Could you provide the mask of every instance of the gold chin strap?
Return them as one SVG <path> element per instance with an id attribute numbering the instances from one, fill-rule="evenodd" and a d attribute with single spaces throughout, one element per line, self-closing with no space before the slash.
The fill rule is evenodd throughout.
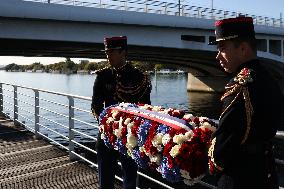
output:
<path id="1" fill-rule="evenodd" d="M 238 37 L 238 35 L 232 35 L 234 36 L 229 36 L 221 38 L 216 39 L 217 42 L 226 40 L 233 39 Z"/>

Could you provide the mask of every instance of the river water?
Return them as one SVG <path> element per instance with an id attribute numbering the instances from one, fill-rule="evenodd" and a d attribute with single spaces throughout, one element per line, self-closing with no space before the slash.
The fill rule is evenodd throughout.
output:
<path id="1" fill-rule="evenodd" d="M 190 112 L 194 114 L 206 116 L 216 119 L 220 112 L 220 101 L 219 103 L 220 94 L 205 93 L 187 92 L 186 88 L 187 82 L 187 74 L 169 74 L 159 75 L 158 73 L 157 77 L 151 75 L 152 86 L 151 99 L 152 105 L 158 105 L 180 109 L 188 110 Z M 69 75 L 61 74 L 39 73 L 15 72 L 10 72 L 0 71 L 0 82 L 26 86 L 36 88 L 83 96 L 92 97 L 92 88 L 96 75 L 85 75 L 75 74 Z"/>
<path id="2" fill-rule="evenodd" d="M 217 120 L 220 113 L 220 94 L 204 93 L 188 93 L 186 89 L 187 85 L 187 74 L 168 74 L 166 75 L 158 74 L 156 75 L 150 75 L 152 84 L 151 99 L 152 105 L 159 105 L 165 107 L 169 107 L 184 110 L 198 116 L 205 116 Z M 89 75 L 73 74 L 69 75 L 63 74 L 39 73 L 15 72 L 10 72 L 0 71 L 0 82 L 13 84 L 53 91 L 89 97 L 92 97 L 92 88 L 96 75 Z M 55 115 L 47 111 L 40 109 L 40 115 L 68 126 L 68 119 L 61 116 Z M 59 107 L 41 100 L 40 102 L 40 106 L 50 109 L 65 115 L 68 115 L 68 108 Z M 34 99 L 19 94 L 19 106 L 31 112 L 34 112 L 34 107 L 21 103 L 21 101 L 26 101 L 33 105 Z M 67 104 L 68 104 L 67 98 L 48 94 L 40 94 L 40 97 L 46 99 Z M 64 133 L 67 135 L 68 131 L 69 130 L 55 126 L 45 119 L 40 118 L 40 123 L 47 126 Z M 75 115 L 84 121 L 88 122 L 95 123 L 92 115 L 75 112 Z M 79 122 L 75 122 L 75 127 L 82 131 L 88 131 L 88 134 L 96 135 L 96 132 L 93 133 L 94 130 L 85 125 L 84 126 Z M 88 110 L 90 110 L 90 102 L 83 101 L 75 102 L 75 106 Z M 34 116 L 20 109 L 19 113 L 32 120 L 34 120 Z M 33 127 L 33 123 L 23 117 L 19 117 L 19 119 L 24 121 L 26 125 Z M 21 93 L 29 94 L 32 98 L 34 95 L 33 91 L 29 90 L 22 91 L 19 89 L 17 90 Z M 13 103 L 12 99 L 4 96 L 4 100 Z M 61 137 L 50 134 L 51 137 L 61 139 Z M 44 127 L 40 130 L 45 133 L 48 133 Z M 7 89 L 12 90 L 12 88 L 7 87 Z M 9 104 L 4 104 L 4 106 L 9 106 Z M 12 104 L 9 109 L 13 109 Z M 12 110 L 9 115 L 13 115 Z M 13 95 L 11 91 L 10 93 L 11 97 Z M 7 93 L 10 91 L 3 91 Z"/>

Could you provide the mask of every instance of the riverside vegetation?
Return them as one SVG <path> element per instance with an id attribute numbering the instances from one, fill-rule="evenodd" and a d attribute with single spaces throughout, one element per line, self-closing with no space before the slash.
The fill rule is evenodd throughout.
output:
<path id="1" fill-rule="evenodd" d="M 107 66 L 108 65 L 107 61 L 93 62 L 91 62 L 87 60 L 82 60 L 77 64 L 73 62 L 70 58 L 66 58 L 65 61 L 63 61 L 56 63 L 45 65 L 41 64 L 40 62 L 36 62 L 29 65 L 20 65 L 13 63 L 6 65 L 3 69 L 7 71 L 14 72 L 36 72 L 57 73 L 69 74 L 76 73 L 89 73 L 103 68 Z M 151 71 L 163 69 L 171 69 L 173 70 L 182 69 L 182 67 L 177 65 L 167 64 L 162 64 L 150 62 L 130 61 L 130 63 L 134 65 L 136 67 L 144 71 Z"/>

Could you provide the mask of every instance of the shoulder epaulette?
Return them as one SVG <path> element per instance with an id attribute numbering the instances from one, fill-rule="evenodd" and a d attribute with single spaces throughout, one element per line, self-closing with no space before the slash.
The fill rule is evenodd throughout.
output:
<path id="1" fill-rule="evenodd" d="M 243 68 L 237 75 L 233 80 L 237 83 L 236 84 L 231 86 L 226 89 L 227 91 L 221 98 L 221 100 L 223 100 L 228 96 L 234 94 L 236 95 L 229 105 L 225 108 L 221 114 L 219 119 L 221 119 L 221 118 L 226 111 L 233 105 L 234 101 L 236 101 L 238 97 L 242 95 L 245 103 L 246 116 L 247 122 L 246 130 L 241 142 L 242 145 L 247 139 L 251 128 L 251 124 L 252 116 L 254 111 L 250 98 L 248 86 L 245 86 L 249 83 L 253 83 L 253 79 L 252 76 L 253 70 L 248 68 Z"/>
<path id="2" fill-rule="evenodd" d="M 234 81 L 241 85 L 245 85 L 249 83 L 253 82 L 252 75 L 253 70 L 252 69 L 244 68 L 243 68 L 234 79 Z"/>

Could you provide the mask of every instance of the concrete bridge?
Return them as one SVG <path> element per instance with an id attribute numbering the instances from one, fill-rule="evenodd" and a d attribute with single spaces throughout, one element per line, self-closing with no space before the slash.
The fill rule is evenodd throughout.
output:
<path id="1" fill-rule="evenodd" d="M 195 7 L 177 6 L 171 3 L 167 5 L 162 3 L 158 6 L 156 1 L 148 1 L 151 3 L 141 5 L 140 1 L 136 0 L 136 8 L 125 1 L 108 1 L 108 4 L 96 3 L 90 3 L 72 0 L 52 1 L 41 0 L 37 2 L 17 0 L 0 0 L 0 44 L 0 55 L 38 56 L 51 57 L 71 57 L 102 58 L 106 56 L 99 50 L 103 48 L 102 39 L 106 36 L 127 35 L 129 46 L 129 59 L 151 62 L 169 63 L 181 65 L 188 67 L 190 72 L 188 89 L 202 91 L 221 91 L 226 80 L 226 75 L 215 60 L 216 47 L 206 45 L 209 41 L 214 39 L 214 20 L 238 15 L 227 11 Z M 254 19 L 258 42 L 258 56 L 268 61 L 267 65 L 282 85 L 284 76 L 283 71 L 284 55 L 284 31 L 282 19 L 272 19 L 251 15 Z M 122 3 L 113 5 L 114 2 Z"/>

